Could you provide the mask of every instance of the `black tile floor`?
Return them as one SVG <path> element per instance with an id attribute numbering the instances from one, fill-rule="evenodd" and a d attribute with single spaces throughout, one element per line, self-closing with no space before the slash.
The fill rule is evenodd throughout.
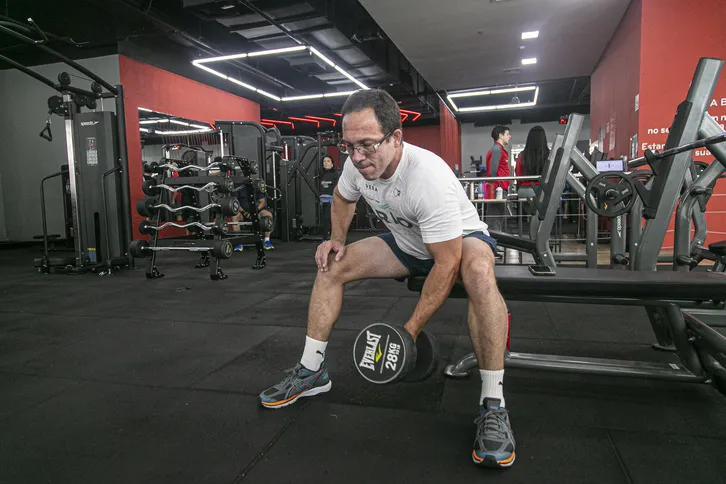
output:
<path id="1" fill-rule="evenodd" d="M 343 312 L 328 349 L 333 391 L 274 412 L 259 408 L 256 393 L 277 381 L 299 358 L 304 340 L 308 300 L 315 274 L 313 242 L 278 244 L 263 272 L 250 270 L 255 254 L 246 251 L 223 263 L 229 280 L 212 282 L 206 269 L 194 270 L 194 255 L 160 256 L 158 267 L 167 277 L 148 282 L 141 269 L 103 277 L 92 274 L 73 276 L 36 274 L 31 266 L 38 249 L 0 250 L 0 483 L 274 483 L 466 482 L 495 481 L 503 483 L 612 483 L 722 482 L 726 481 L 726 400 L 709 386 L 516 370 L 506 372 L 505 392 L 518 447 L 516 465 L 505 471 L 480 470 L 471 463 L 470 456 L 480 383 L 476 374 L 467 380 L 448 380 L 439 372 L 426 382 L 378 387 L 364 383 L 350 363 L 350 349 L 358 329 L 375 320 L 404 322 L 416 304 L 416 296 L 396 281 L 362 281 L 348 285 Z M 670 361 L 674 356 L 651 351 L 652 331 L 641 308 L 511 302 L 513 351 L 660 361 Z M 464 300 L 449 300 L 428 325 L 440 340 L 443 365 L 470 352 Z"/>

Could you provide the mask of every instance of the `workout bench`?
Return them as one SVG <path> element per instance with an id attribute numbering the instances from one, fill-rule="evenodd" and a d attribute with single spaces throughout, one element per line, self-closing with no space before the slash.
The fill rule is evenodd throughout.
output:
<path id="1" fill-rule="evenodd" d="M 707 306 L 721 308 L 726 294 L 726 274 L 718 273 L 656 271 L 626 272 L 603 269 L 558 268 L 555 276 L 536 276 L 531 274 L 527 266 L 495 266 L 495 274 L 499 289 L 505 299 L 512 300 L 567 303 L 626 305 L 647 307 L 649 318 L 656 334 L 667 335 L 675 346 L 682 364 L 647 362 L 508 352 L 505 358 L 505 368 L 542 369 L 555 371 L 658 379 L 713 384 L 722 394 L 726 394 L 726 338 L 703 322 L 698 314 L 688 312 L 687 307 L 703 308 Z M 445 375 L 456 378 L 467 377 L 469 371 L 477 366 L 476 357 L 471 353 L 445 369 Z M 407 285 L 410 290 L 421 293 L 426 277 L 408 277 Z M 468 298 L 463 284 L 457 283 L 450 293 L 449 298 Z M 726 315 L 708 311 L 709 320 L 726 320 Z"/>

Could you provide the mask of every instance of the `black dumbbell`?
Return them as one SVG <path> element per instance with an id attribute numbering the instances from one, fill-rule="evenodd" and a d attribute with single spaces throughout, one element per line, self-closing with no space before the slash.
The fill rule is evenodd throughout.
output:
<path id="1" fill-rule="evenodd" d="M 138 229 L 139 231 L 142 235 L 148 235 L 152 233 L 153 229 L 152 230 L 153 225 L 150 221 L 146 220 L 144 220 L 139 223 Z"/>
<path id="2" fill-rule="evenodd" d="M 217 258 L 222 259 L 228 259 L 232 256 L 233 252 L 233 247 L 232 243 L 228 240 L 215 240 L 213 246 L 212 251 L 212 255 Z"/>
<path id="3" fill-rule="evenodd" d="M 158 193 L 159 189 L 157 186 L 157 180 L 153 178 L 145 180 L 142 184 L 142 190 L 144 194 L 151 197 L 155 197 Z"/>
<path id="4" fill-rule="evenodd" d="M 377 384 L 383 384 L 402 381 L 414 382 L 426 379 L 435 371 L 439 357 L 438 345 L 433 336 L 422 330 L 415 341 L 408 331 L 401 327 L 383 323 L 374 323 L 361 331 L 355 341 L 353 351 L 354 360 L 357 370 L 367 381 Z"/>
<path id="5" fill-rule="evenodd" d="M 136 205 L 137 211 L 140 215 L 147 217 L 153 216 L 156 210 L 155 208 L 156 200 L 152 198 L 148 198 L 144 198 L 139 200 Z"/>
<path id="6" fill-rule="evenodd" d="M 229 232 L 229 226 L 224 220 L 220 219 L 219 219 L 215 221 L 213 228 L 214 233 L 218 235 L 227 235 Z"/>
<path id="7" fill-rule="evenodd" d="M 148 242 L 144 240 L 133 240 L 129 246 L 129 253 L 132 257 L 137 258 L 141 258 L 146 256 L 148 251 Z"/>
<path id="8" fill-rule="evenodd" d="M 219 183 L 219 191 L 222 193 L 229 193 L 233 192 L 235 187 L 234 185 L 234 181 L 230 178 L 225 176 L 222 179 Z"/>
<path id="9" fill-rule="evenodd" d="M 271 232 L 274 228 L 272 217 L 265 215 L 259 217 L 260 225 L 262 233 L 263 232 Z"/>
<path id="10" fill-rule="evenodd" d="M 238 214 L 241 208 L 240 203 L 238 199 L 234 197 L 219 199 L 219 204 L 221 208 L 222 212 L 224 216 L 233 216 Z"/>

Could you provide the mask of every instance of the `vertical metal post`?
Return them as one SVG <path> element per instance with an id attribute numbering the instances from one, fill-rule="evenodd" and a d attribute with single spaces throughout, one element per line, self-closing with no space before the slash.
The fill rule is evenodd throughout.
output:
<path id="1" fill-rule="evenodd" d="M 118 165 L 120 167 L 121 195 L 120 205 L 122 212 L 122 227 L 123 231 L 121 243 L 121 253 L 127 257 L 129 268 L 133 269 L 135 266 L 134 258 L 128 253 L 129 244 L 133 237 L 130 192 L 130 184 L 127 151 L 127 141 L 125 119 L 124 90 L 122 85 L 117 85 L 116 88 L 118 92 L 115 98 L 117 123 Z"/>
<path id="2" fill-rule="evenodd" d="M 586 226 L 585 230 L 586 246 L 586 253 L 587 257 L 586 266 L 588 268 L 597 268 L 598 262 L 598 217 L 585 203 L 586 213 Z"/>
<path id="3" fill-rule="evenodd" d="M 81 213 L 79 213 L 81 206 L 79 201 L 78 184 L 78 176 L 77 165 L 75 155 L 75 139 L 74 132 L 75 106 L 69 93 L 64 93 L 63 98 L 68 113 L 64 121 L 66 133 L 66 144 L 68 165 L 72 219 L 73 217 L 74 235 L 75 267 L 80 268 L 84 261 L 83 241 L 85 240 L 85 235 L 80 226 Z"/>

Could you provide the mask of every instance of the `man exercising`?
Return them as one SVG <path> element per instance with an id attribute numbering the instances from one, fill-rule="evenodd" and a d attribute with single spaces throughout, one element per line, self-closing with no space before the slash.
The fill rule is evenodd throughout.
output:
<path id="1" fill-rule="evenodd" d="M 280 408 L 291 404 L 301 397 L 327 392 L 332 386 L 326 366 L 325 353 L 331 331 L 340 314 L 345 284 L 356 280 L 379 278 L 401 278 L 413 275 L 427 275 L 418 304 L 404 327 L 415 339 L 427 322 L 445 301 L 458 278 L 463 282 L 469 297 L 468 325 L 482 380 L 476 435 L 472 456 L 474 463 L 490 467 L 509 467 L 515 460 L 515 445 L 503 395 L 503 369 L 507 330 L 507 310 L 494 278 L 494 252 L 496 245 L 456 177 L 444 161 L 432 152 L 404 142 L 398 105 L 387 92 L 379 90 L 360 90 L 351 95 L 343 106 L 343 140 L 338 147 L 348 157 L 335 192 L 331 211 L 332 233 L 330 239 L 319 246 L 315 255 L 318 271 L 310 300 L 306 341 L 301 360 L 283 380 L 260 394 L 260 403 L 267 408 Z M 346 245 L 346 236 L 360 195 L 365 199 L 391 232 Z"/>
<path id="2" fill-rule="evenodd" d="M 231 218 L 232 222 L 251 221 L 250 209 L 251 211 L 250 205 L 247 199 L 246 191 L 243 187 L 239 192 L 238 196 L 240 201 L 241 209 L 239 213 Z M 266 196 L 263 192 L 256 195 L 257 201 L 258 217 L 268 216 L 272 219 L 272 213 L 267 208 Z M 263 245 L 266 250 L 275 250 L 270 240 L 271 232 L 265 232 L 265 237 Z M 234 247 L 234 251 L 243 251 L 245 247 L 241 244 L 239 244 Z M 232 227 L 234 231 L 241 231 L 238 225 Z"/>

